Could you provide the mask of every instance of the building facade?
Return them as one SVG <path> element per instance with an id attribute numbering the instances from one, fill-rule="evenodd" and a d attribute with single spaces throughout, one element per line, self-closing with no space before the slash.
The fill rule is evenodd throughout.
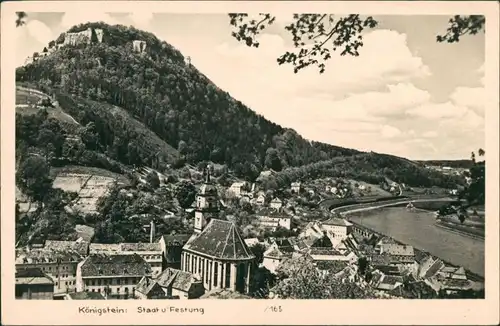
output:
<path id="1" fill-rule="evenodd" d="M 352 231 L 353 224 L 344 219 L 338 218 L 332 218 L 328 220 L 321 223 L 322 225 L 322 229 L 332 234 L 334 238 L 345 239 L 348 237 L 348 236 Z"/>

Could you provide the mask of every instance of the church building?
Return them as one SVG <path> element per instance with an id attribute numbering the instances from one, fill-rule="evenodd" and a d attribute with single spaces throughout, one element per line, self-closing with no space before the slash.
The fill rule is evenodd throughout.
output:
<path id="1" fill-rule="evenodd" d="M 196 199 L 196 203 L 194 233 L 183 247 L 181 259 L 181 270 L 199 275 L 207 292 L 216 289 L 226 289 L 243 293 L 249 293 L 249 284 L 255 257 L 245 243 L 236 226 L 231 222 L 217 218 L 219 213 L 217 188 L 210 180 L 210 171 L 206 168 L 204 172 L 205 182 L 201 187 Z"/>

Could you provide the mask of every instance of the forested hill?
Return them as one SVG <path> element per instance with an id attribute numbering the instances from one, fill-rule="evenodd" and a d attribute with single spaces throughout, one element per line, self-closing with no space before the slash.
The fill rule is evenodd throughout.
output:
<path id="1" fill-rule="evenodd" d="M 241 170 L 253 170 L 255 174 L 266 165 L 278 170 L 288 166 L 297 166 L 342 155 L 353 155 L 358 151 L 307 141 L 291 130 L 287 130 L 257 114 L 219 88 L 193 66 L 188 63 L 180 52 L 167 43 L 159 40 L 153 34 L 120 25 L 110 26 L 103 23 L 88 23 L 73 27 L 67 32 L 80 32 L 92 27 L 93 31 L 92 44 L 63 45 L 65 34 L 49 44 L 49 53 L 52 47 L 59 47 L 53 53 L 17 70 L 16 77 L 17 81 L 33 82 L 48 92 L 66 96 L 59 104 L 68 106 L 68 94 L 73 98 L 82 97 L 96 102 L 112 104 L 123 108 L 169 144 L 178 150 L 188 163 L 209 160 L 219 163 L 226 163 Z M 114 130 L 98 130 L 103 147 L 111 147 L 113 141 L 128 142 L 132 140 L 130 135 L 113 136 Z M 146 41 L 146 47 L 142 53 L 135 52 L 132 45 L 135 40 Z M 95 37 L 95 29 L 102 29 L 104 36 L 100 44 Z M 127 153 L 123 152 L 119 160 L 128 164 Z M 139 151 L 143 144 L 138 144 Z M 84 122 L 89 122 L 88 116 Z"/>
<path id="2" fill-rule="evenodd" d="M 88 23 L 72 27 L 68 32 L 79 32 L 91 29 L 90 44 L 64 44 L 67 34 L 63 33 L 44 50 L 49 55 L 36 54 L 37 60 L 16 70 L 16 82 L 32 85 L 56 97 L 61 108 L 72 116 L 84 129 L 87 149 L 97 151 L 122 164 L 150 165 L 154 162 L 160 170 L 162 164 L 173 163 L 180 166 L 184 162 L 192 163 L 204 161 L 227 164 L 240 177 L 255 179 L 262 170 L 269 168 L 279 171 L 320 162 L 334 162 L 336 158 L 364 155 L 363 163 L 354 174 L 361 172 L 392 177 L 408 173 L 408 161 L 397 157 L 384 157 L 322 143 L 308 141 L 290 129 L 286 129 L 262 117 L 218 87 L 199 71 L 175 48 L 150 33 L 119 25 L 112 26 L 102 23 Z M 430 175 L 419 166 L 412 166 L 410 170 L 419 172 L 411 177 L 417 186 L 422 174 L 433 184 L 450 184 L 441 174 Z M 102 39 L 97 38 L 96 30 L 103 30 Z M 380 159 L 385 161 L 384 168 L 377 166 Z M 111 111 L 120 113 L 110 118 Z M 395 171 L 404 165 L 405 170 Z"/>

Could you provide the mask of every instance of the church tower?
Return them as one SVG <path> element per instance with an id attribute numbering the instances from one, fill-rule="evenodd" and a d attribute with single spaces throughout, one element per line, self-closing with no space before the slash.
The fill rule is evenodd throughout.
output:
<path id="1" fill-rule="evenodd" d="M 207 166 L 204 170 L 204 184 L 200 187 L 200 191 L 197 195 L 196 200 L 195 219 L 194 228 L 195 233 L 200 233 L 205 227 L 212 218 L 216 218 L 219 213 L 217 187 L 210 181 L 210 172 Z"/>

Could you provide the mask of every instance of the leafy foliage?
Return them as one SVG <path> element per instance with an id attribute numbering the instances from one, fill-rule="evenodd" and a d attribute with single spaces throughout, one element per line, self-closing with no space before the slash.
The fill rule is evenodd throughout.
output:
<path id="1" fill-rule="evenodd" d="M 184 180 L 179 183 L 176 186 L 174 191 L 176 199 L 178 200 L 179 204 L 182 208 L 188 208 L 192 204 L 195 199 L 196 193 L 196 189 L 192 182 Z"/>
<path id="2" fill-rule="evenodd" d="M 460 38 L 461 37 L 468 34 L 471 35 L 475 35 L 481 31 L 485 32 L 485 17 L 481 15 L 477 15 L 465 16 L 456 15 L 449 19 L 449 25 L 445 34 L 443 35 L 438 35 L 436 38 L 437 42 L 441 42 L 454 43 L 459 42 Z"/>
<path id="3" fill-rule="evenodd" d="M 271 291 L 277 295 L 281 299 L 360 299 L 373 298 L 373 294 L 366 289 L 364 289 L 355 283 L 344 281 L 330 273 L 324 274 L 317 270 L 311 261 L 304 257 L 300 257 L 291 259 L 278 267 L 277 274 L 279 280 L 277 284 Z"/>
<path id="4" fill-rule="evenodd" d="M 50 170 L 50 166 L 43 157 L 36 155 L 31 155 L 21 162 L 20 166 L 16 174 L 16 183 L 23 193 L 24 193 L 33 201 L 42 202 L 46 197 L 51 189 L 53 180 L 49 176 Z"/>

